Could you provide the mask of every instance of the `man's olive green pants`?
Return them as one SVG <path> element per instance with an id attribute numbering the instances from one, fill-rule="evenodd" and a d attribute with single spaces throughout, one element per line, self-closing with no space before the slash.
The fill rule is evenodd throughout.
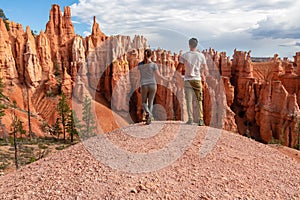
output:
<path id="1" fill-rule="evenodd" d="M 203 107 L 202 103 L 203 99 L 202 85 L 201 80 L 189 80 L 184 82 L 185 95 L 187 107 L 187 109 L 189 121 L 192 120 L 193 122 L 193 96 L 195 96 L 197 100 L 199 109 L 199 121 L 202 120 L 203 120 Z"/>

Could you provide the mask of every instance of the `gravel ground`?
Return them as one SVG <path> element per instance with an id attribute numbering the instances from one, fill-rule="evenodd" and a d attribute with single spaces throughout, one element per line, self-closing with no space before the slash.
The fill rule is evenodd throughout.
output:
<path id="1" fill-rule="evenodd" d="M 155 122 L 150 125 L 136 124 L 114 131 L 105 135 L 100 135 L 24 167 L 17 171 L 6 175 L 0 178 L 0 199 L 95 199 L 208 199 L 291 199 L 300 200 L 300 163 L 271 147 L 254 141 L 250 139 L 236 134 L 207 127 L 199 127 L 195 125 L 188 125 L 178 122 Z"/>

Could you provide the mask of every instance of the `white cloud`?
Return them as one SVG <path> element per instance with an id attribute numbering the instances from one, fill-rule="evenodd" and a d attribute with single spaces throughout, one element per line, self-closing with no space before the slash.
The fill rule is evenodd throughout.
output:
<path id="1" fill-rule="evenodd" d="M 215 3 L 209 3 L 203 4 L 196 1 L 192 1 L 188 3 L 177 0 L 170 1 L 168 0 L 163 3 L 160 1 L 153 1 L 146 3 L 142 1 L 131 1 L 97 0 L 99 1 L 91 0 L 86 0 L 84 1 L 80 0 L 78 4 L 74 4 L 71 6 L 73 15 L 80 18 L 87 23 L 91 23 L 93 15 L 97 16 L 101 23 L 109 32 L 118 31 L 117 27 L 122 28 L 125 26 L 144 26 L 150 23 L 153 25 L 160 22 L 165 22 L 167 25 L 169 21 L 191 22 L 196 21 L 206 23 L 214 22 L 219 26 L 227 26 L 238 19 L 250 20 L 246 13 L 237 9 L 235 9 L 225 12 L 221 12 L 215 13 L 217 10 L 216 6 L 221 7 L 222 4 L 215 5 Z M 225 24 L 220 22 L 232 19 L 233 18 L 237 19 L 233 21 L 228 21 Z M 227 2 L 232 2 L 223 0 L 228 7 Z M 209 10 L 205 7 L 210 7 L 210 10 Z M 253 15 L 256 18 L 256 15 Z M 252 14 L 256 13 L 248 13 Z"/>
<path id="2" fill-rule="evenodd" d="M 300 5 L 293 0 L 258 0 L 254 1 L 242 0 L 215 0 L 205 1 L 191 0 L 187 1 L 179 0 L 167 0 L 163 1 L 159 0 L 146 1 L 138 0 L 81 0 L 76 4 L 71 5 L 72 13 L 80 22 L 91 25 L 93 16 L 96 16 L 102 31 L 108 35 L 113 35 L 125 33 L 130 33 L 129 35 L 136 33 L 145 35 L 152 46 L 157 46 L 156 44 L 160 43 L 162 48 L 178 50 L 177 46 L 185 44 L 185 42 L 179 42 L 179 38 L 184 39 L 193 36 L 198 37 L 205 47 L 211 46 L 215 48 L 219 48 L 229 51 L 233 51 L 234 47 L 244 48 L 248 51 L 251 46 L 252 52 L 258 51 L 268 55 L 274 51 L 270 46 L 276 48 L 284 48 L 279 46 L 288 40 L 296 35 L 300 36 L 298 19 L 300 19 L 298 9 Z M 275 38 L 281 38 L 286 41 L 272 39 L 265 39 L 273 36 Z M 288 55 L 283 56 L 291 56 L 289 52 L 285 51 Z M 259 46 L 252 46 L 256 44 Z"/>
<path id="3" fill-rule="evenodd" d="M 300 9 L 300 3 L 299 1 L 295 1 L 292 5 L 291 3 L 288 7 L 285 7 L 281 9 L 274 10 L 270 16 L 269 14 L 265 20 L 259 21 L 258 26 L 257 28 L 252 31 L 252 32 L 255 36 L 262 37 L 283 38 L 296 38 L 300 39 L 300 26 L 299 22 L 300 16 L 299 7 Z"/>
<path id="4" fill-rule="evenodd" d="M 91 32 L 87 31 L 84 31 L 83 34 L 84 36 L 88 36 L 91 35 Z"/>
<path id="5" fill-rule="evenodd" d="M 82 24 L 80 22 L 73 20 L 72 19 L 72 23 L 75 24 Z"/>

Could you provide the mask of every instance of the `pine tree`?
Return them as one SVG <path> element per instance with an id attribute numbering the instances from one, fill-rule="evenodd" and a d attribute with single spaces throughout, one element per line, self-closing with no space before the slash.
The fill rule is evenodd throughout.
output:
<path id="1" fill-rule="evenodd" d="M 4 103 L 3 105 L 3 101 L 7 99 L 7 98 L 3 93 L 4 86 L 2 78 L 0 76 L 0 102 L 1 100 L 0 109 L 0 117 L 4 116 L 5 114 L 5 110 L 7 107 Z"/>
<path id="2" fill-rule="evenodd" d="M 57 137 L 58 141 L 61 134 L 62 134 L 62 130 L 60 124 L 60 120 L 61 119 L 57 118 L 55 123 L 52 125 L 51 130 L 53 131 L 51 131 L 53 135 L 54 135 Z"/>
<path id="3" fill-rule="evenodd" d="M 18 131 L 20 134 L 20 135 L 23 142 L 23 136 L 21 135 L 26 135 L 26 132 L 23 127 L 23 122 L 20 120 L 19 119 L 17 123 Z"/>
<path id="4" fill-rule="evenodd" d="M 85 96 L 82 109 L 82 115 L 83 127 L 81 131 L 81 133 L 84 138 L 96 135 L 96 123 L 94 119 L 94 116 L 91 110 L 91 99 L 87 96 Z"/>
<path id="5" fill-rule="evenodd" d="M 26 133 L 25 129 L 24 131 L 23 122 L 16 116 L 14 116 L 13 119 L 11 126 L 12 130 L 12 133 L 10 134 L 14 135 L 15 132 L 15 134 L 19 133 L 21 138 L 22 139 L 23 139 L 23 135 L 27 134 Z"/>
<path id="6" fill-rule="evenodd" d="M 74 140 L 74 136 L 78 136 L 79 135 L 79 131 L 82 127 L 81 123 L 80 125 L 80 121 L 77 117 L 75 111 L 72 110 L 69 114 L 68 118 L 67 127 L 67 132 L 69 133 L 71 142 L 75 141 Z"/>
<path id="7" fill-rule="evenodd" d="M 11 134 L 13 135 L 13 139 L 15 154 L 15 165 L 17 170 L 19 166 L 18 159 L 18 151 L 17 136 L 18 132 L 21 136 L 24 134 L 26 134 L 26 132 L 23 127 L 23 122 L 16 116 L 15 109 L 17 108 L 16 101 L 14 101 L 13 104 L 13 113 L 12 117 L 11 132 L 12 130 Z"/>
<path id="8" fill-rule="evenodd" d="M 29 139 L 32 140 L 33 136 L 32 128 L 31 123 L 30 103 L 29 92 L 28 86 L 26 89 L 27 93 L 27 102 L 28 106 L 27 111 L 28 122 L 28 126 L 29 132 L 28 130 L 29 134 L 27 135 L 29 135 Z"/>
<path id="9" fill-rule="evenodd" d="M 5 24 L 7 31 L 11 30 L 10 29 L 9 26 L 8 19 L 5 14 L 3 10 L 3 9 L 0 8 L 0 18 L 2 18 Z"/>
<path id="10" fill-rule="evenodd" d="M 18 127 L 17 128 L 18 120 L 16 117 L 16 116 L 14 116 L 13 119 L 11 126 L 11 131 L 13 132 L 9 133 L 13 135 L 13 141 L 15 156 L 15 165 L 17 170 L 19 166 L 18 163 L 19 163 L 18 160 L 18 149 L 16 135 L 17 135 L 17 131 Z"/>
<path id="11" fill-rule="evenodd" d="M 3 9 L 0 8 L 0 18 L 2 18 L 4 20 L 8 20 L 8 19 L 5 14 L 3 10 Z"/>
<path id="12" fill-rule="evenodd" d="M 62 125 L 63 139 L 66 140 L 66 128 L 68 120 L 68 118 L 70 114 L 69 114 L 71 111 L 68 103 L 65 94 L 62 93 L 60 101 L 59 101 L 57 109 L 60 116 L 60 120 Z"/>
<path id="13" fill-rule="evenodd" d="M 4 103 L 5 100 L 9 100 L 8 99 L 3 93 L 4 86 L 2 78 L 0 76 L 0 127 L 1 125 L 2 133 L 5 140 L 6 138 L 6 130 L 4 124 L 2 124 L 2 118 L 5 114 L 5 110 L 7 107 Z"/>

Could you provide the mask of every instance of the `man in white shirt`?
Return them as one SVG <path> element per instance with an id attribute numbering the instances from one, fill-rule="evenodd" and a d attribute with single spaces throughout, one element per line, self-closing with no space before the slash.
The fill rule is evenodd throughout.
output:
<path id="1" fill-rule="evenodd" d="M 188 118 L 187 124 L 192 124 L 194 120 L 193 119 L 193 95 L 195 95 L 197 99 L 198 103 L 199 111 L 199 117 L 198 126 L 204 126 L 203 111 L 203 107 L 202 103 L 203 99 L 202 84 L 201 80 L 205 81 L 205 76 L 207 72 L 207 65 L 205 57 L 203 53 L 197 51 L 198 42 L 196 38 L 190 38 L 189 43 L 190 50 L 182 55 L 179 60 L 179 65 L 176 67 L 178 72 L 182 67 L 185 71 L 184 78 L 184 84 L 186 103 L 187 104 Z"/>

